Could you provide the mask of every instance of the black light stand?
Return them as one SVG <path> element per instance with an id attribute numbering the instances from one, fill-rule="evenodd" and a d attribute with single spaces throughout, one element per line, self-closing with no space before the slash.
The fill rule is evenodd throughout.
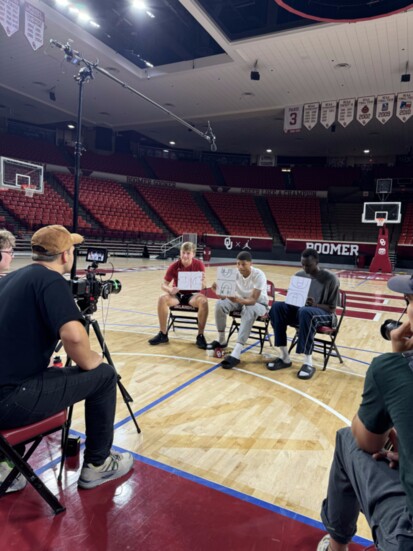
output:
<path id="1" fill-rule="evenodd" d="M 75 179 L 73 203 L 73 232 L 77 233 L 78 223 L 80 177 L 80 159 L 83 151 L 81 131 L 82 127 L 83 85 L 94 78 L 93 71 L 95 70 L 119 84 L 126 89 L 163 111 L 196 134 L 209 142 L 212 151 L 217 151 L 216 139 L 209 121 L 206 133 L 202 132 L 164 107 L 98 66 L 98 61 L 92 63 L 86 59 L 77 51 L 73 49 L 70 40 L 65 45 L 51 38 L 50 43 L 63 51 L 66 60 L 76 65 L 81 63 L 84 65 L 74 78 L 79 85 L 79 90 L 75 152 L 75 162 L 74 175 Z M 86 329 L 88 334 L 91 326 L 100 345 L 103 355 L 111 366 L 117 371 L 112 360 L 97 321 L 92 318 L 92 313 L 96 311 L 96 301 L 83 309 L 82 313 L 86 321 Z M 117 384 L 134 423 L 138 433 L 141 431 L 133 414 L 130 404 L 133 400 L 120 380 L 121 375 L 117 374 Z M 75 248 L 73 265 L 71 271 L 71 280 L 76 279 L 77 253 Z M 69 357 L 65 365 L 70 365 L 71 361 Z"/>

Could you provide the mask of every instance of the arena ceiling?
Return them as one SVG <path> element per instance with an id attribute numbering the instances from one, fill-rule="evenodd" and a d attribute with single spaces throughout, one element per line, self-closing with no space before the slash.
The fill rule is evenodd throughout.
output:
<path id="1" fill-rule="evenodd" d="M 337 123 L 328 131 L 319 124 L 312 130 L 286 135 L 283 131 L 284 106 L 320 101 L 413 91 L 413 81 L 401 82 L 401 75 L 413 73 L 413 10 L 358 23 L 321 23 L 299 17 L 281 7 L 273 0 L 146 0 L 147 10 L 131 9 L 129 0 L 83 0 L 83 5 L 100 28 L 84 27 L 54 0 L 31 0 L 32 4 L 44 12 L 46 24 L 44 46 L 34 51 L 25 37 L 23 17 L 20 22 L 20 30 L 10 37 L 0 27 L 0 116 L 44 125 L 63 124 L 76 119 L 78 100 L 78 86 L 73 78 L 80 68 L 65 61 L 61 50 L 50 45 L 50 39 L 70 44 L 88 60 L 99 60 L 100 67 L 204 132 L 209 119 L 217 139 L 218 151 L 257 154 L 269 148 L 277 155 L 362 156 L 364 149 L 369 149 L 374 160 L 383 155 L 411 153 L 413 144 L 413 117 L 404 124 L 394 116 L 385 126 L 375 119 L 364 127 L 355 120 L 346 129 Z M 98 71 L 94 71 L 94 78 L 84 86 L 83 116 L 85 125 L 109 127 L 116 132 L 138 131 L 144 140 L 153 140 L 166 146 L 173 140 L 177 147 L 208 150 L 207 142 L 149 103 L 141 99 Z M 260 80 L 251 80 L 251 71 L 258 71 Z"/>

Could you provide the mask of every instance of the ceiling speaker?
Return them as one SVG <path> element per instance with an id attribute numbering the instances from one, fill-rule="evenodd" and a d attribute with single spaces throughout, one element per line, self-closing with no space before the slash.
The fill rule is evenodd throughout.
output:
<path id="1" fill-rule="evenodd" d="M 357 21 L 377 18 L 413 8 L 413 3 L 403 0 L 377 0 L 373 1 L 369 0 L 343 0 L 336 2 L 329 0 L 275 0 L 276 3 L 284 9 L 304 18 L 320 21 L 335 22 L 344 22 Z"/>

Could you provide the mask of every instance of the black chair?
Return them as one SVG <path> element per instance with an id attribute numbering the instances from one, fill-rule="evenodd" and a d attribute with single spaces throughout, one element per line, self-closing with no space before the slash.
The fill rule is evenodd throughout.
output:
<path id="1" fill-rule="evenodd" d="M 314 339 L 314 346 L 313 351 L 322 354 L 324 359 L 323 368 L 323 372 L 326 368 L 330 357 L 335 357 L 339 359 L 340 363 L 344 363 L 336 344 L 336 342 L 343 319 L 345 315 L 346 307 L 346 293 L 340 289 L 339 294 L 339 304 L 336 311 L 337 319 L 337 325 L 333 327 L 322 325 L 317 328 Z M 289 349 L 289 353 L 296 346 L 298 339 L 298 326 Z"/>
<path id="2" fill-rule="evenodd" d="M 198 330 L 198 308 L 195 308 L 189 305 L 178 305 L 169 308 L 169 316 L 167 330 L 168 334 L 171 328 L 174 332 L 176 328 L 187 329 L 194 329 Z"/>
<path id="3" fill-rule="evenodd" d="M 65 507 L 61 504 L 57 498 L 47 487 L 36 474 L 28 462 L 29 459 L 44 437 L 57 431 L 62 431 L 62 455 L 58 479 L 59 482 L 61 479 L 66 452 L 69 431 L 70 417 L 65 410 L 43 420 L 29 425 L 11 429 L 0 430 L 0 451 L 14 466 L 10 473 L 0 485 L 0 498 L 4 495 L 11 484 L 18 474 L 21 473 L 53 510 L 55 514 L 65 511 Z M 21 455 L 13 448 L 18 444 L 32 444 L 22 457 Z"/>
<path id="4" fill-rule="evenodd" d="M 272 345 L 271 339 L 268 332 L 268 328 L 270 323 L 269 312 L 259 317 L 255 321 L 252 327 L 249 338 L 260 341 L 260 353 L 262 353 L 263 347 L 266 340 Z M 229 316 L 232 318 L 232 322 L 228 336 L 228 342 L 235 331 L 239 331 L 241 320 L 241 312 L 230 312 Z M 267 295 L 269 299 L 269 307 L 275 301 L 275 287 L 273 282 L 267 279 Z"/>

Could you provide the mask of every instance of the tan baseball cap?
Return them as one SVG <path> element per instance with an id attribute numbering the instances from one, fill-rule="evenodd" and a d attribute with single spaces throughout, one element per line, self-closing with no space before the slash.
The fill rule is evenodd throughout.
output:
<path id="1" fill-rule="evenodd" d="M 71 246 L 82 243 L 85 239 L 79 234 L 75 233 L 71 233 L 64 227 L 60 225 L 49 225 L 40 229 L 34 233 L 31 240 L 31 244 L 33 251 L 48 255 L 55 255 L 63 252 L 71 248 Z"/>

